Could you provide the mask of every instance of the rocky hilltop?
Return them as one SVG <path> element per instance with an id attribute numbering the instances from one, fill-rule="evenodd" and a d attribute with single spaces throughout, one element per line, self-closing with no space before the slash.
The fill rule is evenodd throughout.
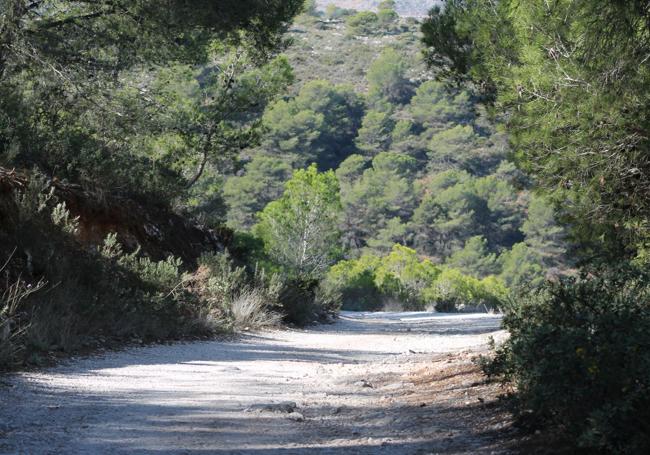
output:
<path id="1" fill-rule="evenodd" d="M 440 0 L 396 0 L 397 6 L 397 11 L 401 16 L 408 17 L 421 17 L 426 16 L 431 8 L 437 4 L 444 3 Z M 340 7 L 359 10 L 374 10 L 380 2 L 380 0 L 317 0 L 319 7 L 323 9 L 330 4 L 334 4 Z"/>

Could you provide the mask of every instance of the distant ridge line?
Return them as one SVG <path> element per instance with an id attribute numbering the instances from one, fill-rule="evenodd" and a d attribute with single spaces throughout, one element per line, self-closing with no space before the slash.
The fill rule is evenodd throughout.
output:
<path id="1" fill-rule="evenodd" d="M 426 17 L 429 11 L 433 6 L 442 4 L 444 0 L 396 0 L 397 7 L 396 9 L 400 16 L 407 17 Z M 317 0 L 319 9 L 324 10 L 328 4 L 333 4 L 342 8 L 360 10 L 358 11 L 369 10 L 376 10 L 381 0 Z"/>

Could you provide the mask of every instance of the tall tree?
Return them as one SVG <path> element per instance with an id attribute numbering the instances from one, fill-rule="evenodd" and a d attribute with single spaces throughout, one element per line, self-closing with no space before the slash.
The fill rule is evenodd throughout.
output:
<path id="1" fill-rule="evenodd" d="M 264 241 L 266 250 L 277 262 L 287 268 L 289 272 L 308 277 L 317 277 L 323 274 L 339 253 L 340 234 L 338 228 L 341 212 L 338 182 L 333 171 L 319 173 L 316 166 L 312 165 L 307 170 L 298 170 L 286 184 L 284 193 L 281 198 L 267 205 L 260 215 L 260 221 L 256 228 L 256 232 Z"/>
<path id="2" fill-rule="evenodd" d="M 387 151 L 391 142 L 391 135 L 394 126 L 394 122 L 391 118 L 390 113 L 374 111 L 367 112 L 363 120 L 362 125 L 358 132 L 356 143 L 358 149 L 364 152 L 364 155 L 373 156 L 381 152 Z"/>
<path id="3" fill-rule="evenodd" d="M 228 206 L 228 220 L 232 226 L 241 229 L 250 229 L 256 222 L 256 215 L 268 204 L 277 199 L 282 195 L 285 182 L 291 177 L 292 170 L 290 164 L 277 157 L 258 154 L 245 166 L 242 172 L 228 178 L 223 189 L 225 200 Z"/>
<path id="4" fill-rule="evenodd" d="M 566 248 L 564 240 L 566 235 L 564 228 L 557 223 L 554 211 L 552 205 L 540 197 L 533 197 L 528 207 L 528 215 L 526 221 L 523 223 L 522 230 L 525 235 L 525 243 L 542 258 L 543 264 L 547 267 L 555 267 L 562 261 L 566 252 Z"/>
<path id="5" fill-rule="evenodd" d="M 303 86 L 297 96 L 287 101 L 282 100 L 270 106 L 263 118 L 268 131 L 262 146 L 266 151 L 274 153 L 291 154 L 298 168 L 316 162 L 321 169 L 334 169 L 349 155 L 354 152 L 354 140 L 361 125 L 364 109 L 363 101 L 351 87 L 342 85 L 337 86 L 325 81 L 318 80 L 309 82 Z"/>
<path id="6" fill-rule="evenodd" d="M 435 132 L 454 126 L 460 123 L 468 123 L 473 117 L 473 108 L 469 94 L 465 91 L 454 90 L 450 91 L 444 84 L 436 81 L 427 81 L 419 86 L 416 91 L 415 95 L 410 102 L 409 110 L 414 121 L 426 128 L 430 129 Z"/>
<path id="7" fill-rule="evenodd" d="M 542 2 L 531 0 L 450 0 L 444 9 L 434 9 L 423 28 L 424 42 L 428 47 L 428 61 L 445 78 L 456 81 L 471 79 L 485 97 L 507 114 L 507 127 L 521 166 L 536 177 L 537 182 L 560 204 L 566 207 L 578 227 L 588 222 L 598 227 L 581 230 L 593 232 L 592 239 L 609 238 L 609 244 L 616 245 L 619 239 L 626 239 L 623 243 L 638 243 L 649 235 L 647 220 L 650 216 L 650 75 L 646 61 L 650 51 L 650 11 L 646 0 L 607 1 L 581 0 Z M 626 253 L 618 248 L 615 254 Z M 609 250 L 600 247 L 601 254 Z"/>
<path id="8" fill-rule="evenodd" d="M 341 166 L 344 171 L 339 170 L 338 175 L 341 180 L 341 198 L 345 212 L 344 227 L 344 236 L 348 242 L 347 246 L 358 248 L 365 246 L 368 239 L 380 230 L 386 228 L 391 219 L 408 219 L 412 214 L 414 199 L 412 183 L 416 164 L 415 160 L 405 155 L 389 152 L 381 152 L 372 161 L 371 167 L 365 169 L 365 160 L 355 155 L 351 156 Z M 396 228 L 395 224 L 396 220 L 392 220 L 392 227 Z"/>
<path id="9" fill-rule="evenodd" d="M 371 65 L 368 70 L 367 77 L 369 85 L 369 97 L 372 99 L 383 99 L 396 104 L 407 102 L 412 94 L 412 87 L 410 82 L 406 75 L 407 66 L 403 57 L 394 48 L 386 48 L 380 55 Z"/>
<path id="10" fill-rule="evenodd" d="M 217 42 L 231 50 L 246 44 L 252 67 L 267 61 L 284 39 L 282 35 L 294 14 L 300 10 L 302 0 L 197 1 L 190 4 L 181 0 L 105 0 L 93 1 L 47 0 L 2 0 L 0 19 L 0 152 L 14 164 L 24 166 L 38 165 L 47 172 L 116 190 L 128 188 L 136 191 L 148 188 L 155 190 L 171 185 L 182 186 L 182 174 L 154 156 L 147 156 L 132 141 L 148 131 L 164 134 L 170 131 L 154 131 L 165 123 L 150 117 L 166 109 L 150 91 L 149 83 L 160 66 L 171 64 L 207 64 Z M 229 82 L 233 66 L 226 62 L 228 53 L 223 53 L 222 94 L 238 84 Z M 210 98 L 212 106 L 220 104 L 220 100 Z"/>
<path id="11" fill-rule="evenodd" d="M 462 249 L 457 251 L 450 256 L 446 262 L 446 264 L 478 278 L 482 278 L 486 276 L 495 274 L 497 270 L 497 259 L 495 254 L 489 252 L 487 240 L 481 236 L 475 236 L 469 238 Z"/>

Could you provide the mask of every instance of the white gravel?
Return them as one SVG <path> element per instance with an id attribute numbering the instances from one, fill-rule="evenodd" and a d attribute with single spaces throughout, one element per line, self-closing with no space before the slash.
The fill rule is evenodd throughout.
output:
<path id="1" fill-rule="evenodd" d="M 490 336 L 499 335 L 500 316 L 493 315 L 449 315 L 425 313 L 343 313 L 337 323 L 304 330 L 277 331 L 245 335 L 234 342 L 214 341 L 136 348 L 71 361 L 46 371 L 22 373 L 0 379 L 0 454 L 195 454 L 386 453 L 395 454 L 428 453 L 436 443 L 435 427 L 409 422 L 408 408 L 389 398 L 407 386 L 397 379 L 413 368 L 413 362 L 433 353 L 446 353 L 484 346 Z M 476 453 L 470 440 L 465 448 L 452 453 Z"/>

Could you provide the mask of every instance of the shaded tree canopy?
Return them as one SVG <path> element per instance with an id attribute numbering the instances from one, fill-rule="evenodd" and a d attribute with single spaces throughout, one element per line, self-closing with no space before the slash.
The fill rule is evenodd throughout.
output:
<path id="1" fill-rule="evenodd" d="M 521 167 L 535 177 L 537 181 L 558 203 L 571 208 L 571 218 L 578 227 L 590 221 L 592 228 L 574 232 L 586 243 L 609 239 L 608 243 L 617 244 L 616 238 L 624 238 L 623 244 L 636 244 L 648 236 L 647 220 L 650 216 L 650 73 L 647 57 L 650 53 L 650 11 L 645 0 L 607 1 L 581 0 L 548 2 L 509 0 L 495 2 L 487 0 L 452 0 L 442 9 L 434 9 L 423 28 L 428 60 L 444 79 L 455 82 L 470 80 L 484 97 L 508 115 L 507 128 Z"/>
<path id="2" fill-rule="evenodd" d="M 339 234 L 338 226 L 341 208 L 339 197 L 339 186 L 333 171 L 319 173 L 315 164 L 304 170 L 298 170 L 286 184 L 283 195 L 278 199 L 268 204 L 260 214 L 260 222 L 254 229 L 264 241 L 268 253 L 281 265 L 287 268 L 288 272 L 302 276 L 315 277 L 321 276 L 334 261 L 339 250 Z"/>
<path id="3" fill-rule="evenodd" d="M 241 30 L 251 31 L 259 50 L 273 49 L 278 43 L 289 22 L 302 8 L 302 0 L 200 0 L 191 2 L 186 0 L 100 0 L 95 2 L 62 0 L 2 0 L 3 15 L 0 24 L 0 74 L 3 79 L 10 72 L 19 71 L 34 65 L 60 72 L 69 67 L 83 67 L 90 72 L 106 70 L 115 71 L 123 70 L 135 63 L 158 61 L 171 58 L 195 59 L 206 56 L 200 46 L 212 39 L 236 41 Z"/>
<path id="4" fill-rule="evenodd" d="M 0 163 L 30 167 L 35 165 L 50 174 L 117 192 L 155 193 L 160 200 L 181 193 L 188 182 L 190 186 L 203 174 L 204 168 L 227 150 L 234 150 L 255 139 L 254 120 L 249 114 L 261 111 L 266 103 L 290 81 L 290 71 L 281 59 L 263 68 L 284 41 L 283 35 L 291 19 L 301 8 L 302 0 L 197 1 L 105 0 L 91 1 L 37 0 L 2 0 L 0 25 Z"/>

